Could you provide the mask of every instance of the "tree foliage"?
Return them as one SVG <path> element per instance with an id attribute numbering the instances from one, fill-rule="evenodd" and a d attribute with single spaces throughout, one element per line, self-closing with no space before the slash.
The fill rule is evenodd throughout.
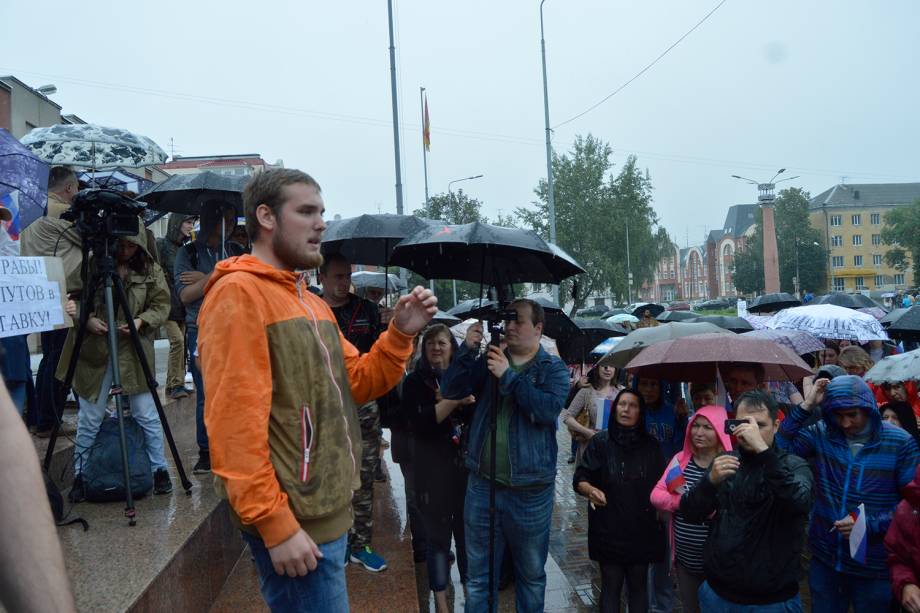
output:
<path id="1" fill-rule="evenodd" d="M 911 266 L 911 262 L 917 262 L 920 257 L 920 198 L 908 206 L 897 207 L 885 214 L 884 225 L 881 235 L 884 243 L 893 247 L 886 252 L 884 258 L 886 263 L 901 272 L 905 271 Z M 920 273 L 915 269 L 913 276 L 913 286 L 920 282 Z"/>
<path id="2" fill-rule="evenodd" d="M 633 275 L 632 292 L 652 278 L 665 239 L 669 243 L 666 232 L 656 231 L 657 217 L 652 207 L 652 189 L 650 177 L 638 168 L 635 156 L 630 156 L 617 175 L 613 176 L 612 149 L 608 144 L 590 135 L 576 137 L 572 150 L 565 154 L 553 156 L 556 228 L 556 242 L 588 271 L 577 278 L 576 292 L 572 293 L 574 279 L 565 280 L 560 287 L 560 296 L 574 295 L 573 310 L 583 307 L 589 295 L 610 293 L 619 301 L 625 301 L 628 295 L 627 272 L 626 228 L 628 223 L 630 265 Z M 546 181 L 541 179 L 535 191 L 538 199 L 527 207 L 517 207 L 515 214 L 522 227 L 531 228 L 545 238 L 549 239 L 549 216 Z"/>
<path id="3" fill-rule="evenodd" d="M 780 280 L 780 291 L 795 292 L 795 277 L 798 268 L 800 290 L 826 287 L 827 263 L 827 252 L 821 244 L 821 232 L 810 224 L 808 212 L 809 193 L 800 188 L 788 188 L 778 194 L 774 203 L 774 209 Z M 739 292 L 750 294 L 761 293 L 764 288 L 763 242 L 762 211 L 758 210 L 754 235 L 743 250 L 736 255 L 734 261 L 734 283 Z"/>

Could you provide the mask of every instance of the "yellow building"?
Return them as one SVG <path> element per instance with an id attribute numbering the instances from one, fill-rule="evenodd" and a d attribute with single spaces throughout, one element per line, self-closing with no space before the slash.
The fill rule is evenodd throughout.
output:
<path id="1" fill-rule="evenodd" d="M 829 289 L 836 291 L 849 291 L 868 290 L 893 291 L 905 289 L 912 278 L 912 266 L 904 271 L 899 271 L 885 264 L 884 255 L 892 247 L 881 242 L 881 235 L 886 213 L 895 207 L 911 204 L 920 198 L 920 183 L 887 183 L 883 184 L 838 184 L 813 198 L 809 204 L 811 224 L 820 231 L 829 252 Z"/>

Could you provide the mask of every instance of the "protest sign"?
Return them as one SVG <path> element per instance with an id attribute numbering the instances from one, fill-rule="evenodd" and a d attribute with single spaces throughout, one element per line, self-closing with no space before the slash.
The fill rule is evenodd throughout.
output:
<path id="1" fill-rule="evenodd" d="M 63 310 L 67 297 L 62 263 L 60 258 L 26 257 L 0 257 L 0 337 L 4 337 L 34 333 L 71 326 L 72 322 Z"/>

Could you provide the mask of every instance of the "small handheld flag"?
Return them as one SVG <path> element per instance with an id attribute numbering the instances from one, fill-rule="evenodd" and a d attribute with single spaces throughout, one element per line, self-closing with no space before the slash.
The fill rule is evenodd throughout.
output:
<path id="1" fill-rule="evenodd" d="M 612 406 L 612 400 L 608 399 L 596 399 L 596 410 L 595 429 L 600 430 L 607 430 L 609 425 Z"/>
<path id="2" fill-rule="evenodd" d="M 668 492 L 672 494 L 682 494 L 686 488 L 686 481 L 679 462 L 676 455 L 671 461 L 665 473 L 665 482 Z"/>
<path id="3" fill-rule="evenodd" d="M 849 536 L 849 545 L 851 557 L 856 561 L 862 564 L 866 564 L 867 548 L 867 529 L 864 504 L 862 503 L 858 506 L 856 511 L 850 513 L 850 516 L 855 520 Z"/>

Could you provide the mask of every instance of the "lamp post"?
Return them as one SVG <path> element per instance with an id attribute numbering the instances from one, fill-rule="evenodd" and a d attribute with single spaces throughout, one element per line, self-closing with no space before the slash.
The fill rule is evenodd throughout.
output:
<path id="1" fill-rule="evenodd" d="M 448 182 L 448 189 L 450 202 L 453 203 L 453 199 L 452 186 L 455 183 L 471 180 L 475 180 L 484 177 L 483 173 L 454 180 Z M 457 305 L 457 291 L 456 280 L 452 280 L 452 285 L 453 305 Z"/>
<path id="2" fill-rule="evenodd" d="M 554 181 L 552 165 L 552 155 L 551 130 L 549 116 L 548 91 L 546 60 L 546 49 L 544 31 L 543 6 L 546 0 L 541 0 L 540 7 L 541 53 L 543 85 L 545 138 L 547 173 L 547 200 L 549 220 L 549 232 L 550 242 L 556 244 L 556 223 L 555 214 Z M 554 302 L 560 306 L 558 285 L 552 285 L 552 293 Z"/>
<path id="3" fill-rule="evenodd" d="M 763 212 L 763 247 L 764 269 L 764 292 L 769 293 L 780 292 L 778 256 L 773 205 L 775 200 L 775 183 L 792 180 L 799 176 L 789 177 L 776 182 L 776 178 L 787 169 L 781 168 L 768 182 L 760 182 L 737 175 L 731 175 L 732 177 L 757 186 L 759 192 L 758 203 L 761 207 Z"/>

